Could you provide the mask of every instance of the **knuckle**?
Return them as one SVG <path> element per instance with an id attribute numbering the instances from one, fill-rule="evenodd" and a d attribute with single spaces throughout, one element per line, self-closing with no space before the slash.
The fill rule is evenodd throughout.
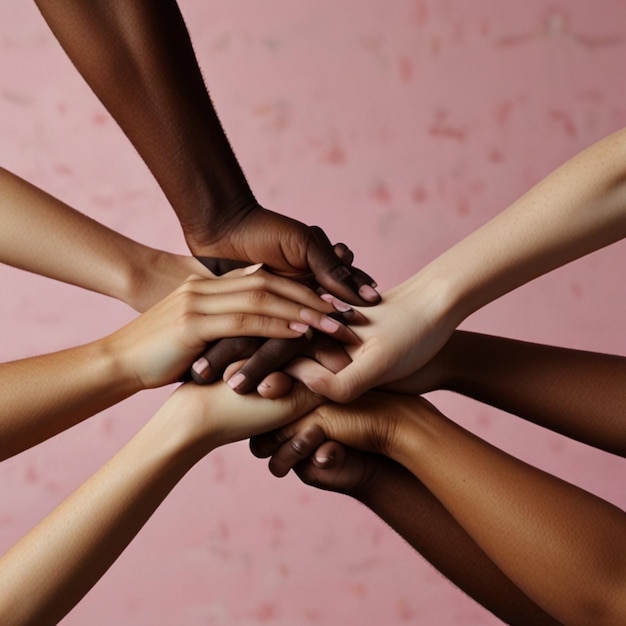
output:
<path id="1" fill-rule="evenodd" d="M 255 289 L 247 292 L 247 298 L 250 305 L 254 308 L 258 308 L 262 307 L 267 304 L 270 297 L 270 295 L 267 291 L 260 289 Z"/>

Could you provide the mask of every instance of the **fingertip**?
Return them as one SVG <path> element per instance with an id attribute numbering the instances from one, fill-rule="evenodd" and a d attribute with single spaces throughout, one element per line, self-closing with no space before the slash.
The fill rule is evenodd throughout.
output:
<path id="1" fill-rule="evenodd" d="M 194 362 L 191 368 L 191 379 L 197 384 L 203 385 L 211 382 L 211 373 L 212 375 L 210 364 L 207 358 L 203 356 Z"/>
<path id="2" fill-rule="evenodd" d="M 266 377 L 257 387 L 257 391 L 261 397 L 269 399 L 275 399 L 286 395 L 293 389 L 293 378 L 282 372 L 274 372 Z"/>
<path id="3" fill-rule="evenodd" d="M 375 304 L 381 301 L 381 296 L 375 288 L 375 282 L 374 285 L 363 284 L 359 288 L 358 293 L 361 298 L 367 302 L 371 304 Z"/>

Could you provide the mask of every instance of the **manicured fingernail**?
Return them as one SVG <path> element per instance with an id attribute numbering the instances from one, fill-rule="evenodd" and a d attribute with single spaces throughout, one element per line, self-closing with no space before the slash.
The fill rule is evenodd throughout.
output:
<path id="1" fill-rule="evenodd" d="M 331 294 L 325 293 L 320 296 L 323 300 L 333 305 L 336 310 L 340 312 L 345 313 L 353 310 L 352 307 L 333 296 Z"/>
<path id="2" fill-rule="evenodd" d="M 298 322 L 293 321 L 289 323 L 289 328 L 295 331 L 303 334 L 307 332 L 309 329 L 309 325 Z"/>
<path id="3" fill-rule="evenodd" d="M 241 372 L 238 372 L 232 376 L 227 382 L 227 384 L 231 389 L 235 389 L 242 383 L 246 380 L 245 374 Z"/>
<path id="4" fill-rule="evenodd" d="M 359 289 L 359 294 L 364 300 L 369 301 L 376 301 L 380 299 L 380 295 L 372 286 L 368 285 L 362 285 Z"/>
<path id="5" fill-rule="evenodd" d="M 245 275 L 249 275 L 253 274 L 263 267 L 263 263 L 258 263 L 244 268 L 243 270 L 243 274 Z"/>
<path id="6" fill-rule="evenodd" d="M 321 329 L 329 333 L 334 333 L 339 329 L 340 325 L 338 322 L 327 316 L 322 316 L 320 323 Z"/>
<path id="7" fill-rule="evenodd" d="M 329 465 L 333 460 L 334 462 L 334 455 L 327 455 L 323 456 L 321 455 L 317 455 L 316 454 L 315 459 L 319 466 L 320 465 Z"/>
<path id="8" fill-rule="evenodd" d="M 192 370 L 201 377 L 206 378 L 204 374 L 208 371 L 209 367 L 209 361 L 204 357 L 202 357 L 195 362 L 194 362 L 192 366 Z"/>

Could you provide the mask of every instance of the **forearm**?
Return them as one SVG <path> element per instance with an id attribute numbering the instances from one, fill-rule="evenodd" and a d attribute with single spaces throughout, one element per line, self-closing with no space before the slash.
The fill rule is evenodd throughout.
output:
<path id="1" fill-rule="evenodd" d="M 476 543 L 506 576 L 536 603 L 565 624 L 622 624 L 626 615 L 623 590 L 626 584 L 626 523 L 623 512 L 595 496 L 511 457 L 462 429 L 434 411 L 419 411 L 407 422 L 390 454 L 418 477 Z"/>
<path id="2" fill-rule="evenodd" d="M 497 407 L 552 430 L 621 456 L 626 455 L 626 425 L 623 419 L 623 408 L 626 404 L 626 357 L 561 348 L 474 333 L 457 331 L 436 359 L 442 360 L 443 387 Z"/>
<path id="3" fill-rule="evenodd" d="M 554 624 L 558 623 L 521 592 L 494 564 L 436 498 L 407 469 L 381 456 L 377 462 L 378 471 L 365 490 L 353 495 L 391 526 L 397 532 L 416 550 L 447 578 L 488 610 L 508 624 Z"/>
<path id="4" fill-rule="evenodd" d="M 209 97 L 181 14 L 174 1 L 154 2 L 150 0 L 103 0 L 86 3 L 76 0 L 62 3 L 46 0 L 37 0 L 37 4 L 48 24 L 77 68 L 129 138 L 156 178 L 178 215 L 187 237 L 207 238 L 207 225 L 217 226 L 222 213 L 251 201 L 252 194 L 222 128 Z"/>
<path id="5" fill-rule="evenodd" d="M 189 452 L 180 423 L 182 417 L 166 406 L 118 453 L 109 462 L 14 546 L 0 560 L 0 622 L 8 624 L 55 624 L 74 607 L 115 561 L 174 486 L 205 451 Z"/>
<path id="6" fill-rule="evenodd" d="M 0 459 L 5 459 L 45 440 L 131 395 L 140 389 L 139 382 L 127 375 L 116 358 L 100 341 L 54 353 L 7 363 L 0 364 L 0 396 L 2 400 L 0 411 Z"/>
<path id="7" fill-rule="evenodd" d="M 457 324 L 479 308 L 531 280 L 571 261 L 616 241 L 626 236 L 626 132 L 622 129 L 587 149 L 556 170 L 507 209 L 432 262 L 409 282 L 417 294 L 433 285 L 445 293 L 446 303 L 444 313 Z"/>
<path id="8" fill-rule="evenodd" d="M 0 218 L 2 225 L 0 232 L 0 261 L 9 265 L 91 290 L 123 301 L 140 310 L 154 303 L 178 286 L 190 273 L 203 271 L 200 265 L 193 260 L 164 252 L 142 245 L 102 225 L 0 167 Z"/>

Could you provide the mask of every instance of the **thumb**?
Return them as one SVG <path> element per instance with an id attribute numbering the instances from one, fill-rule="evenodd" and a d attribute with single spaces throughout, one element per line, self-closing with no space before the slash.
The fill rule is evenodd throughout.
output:
<path id="1" fill-rule="evenodd" d="M 330 242 L 323 230 L 315 225 L 308 228 L 306 252 L 308 265 L 312 272 L 317 283 L 332 294 L 351 304 L 366 306 L 378 303 L 381 297 L 375 290 L 375 281 L 363 271 L 342 260 L 337 253 L 338 251 L 344 259 L 351 260 L 354 255 L 344 246 L 337 250 Z"/>

